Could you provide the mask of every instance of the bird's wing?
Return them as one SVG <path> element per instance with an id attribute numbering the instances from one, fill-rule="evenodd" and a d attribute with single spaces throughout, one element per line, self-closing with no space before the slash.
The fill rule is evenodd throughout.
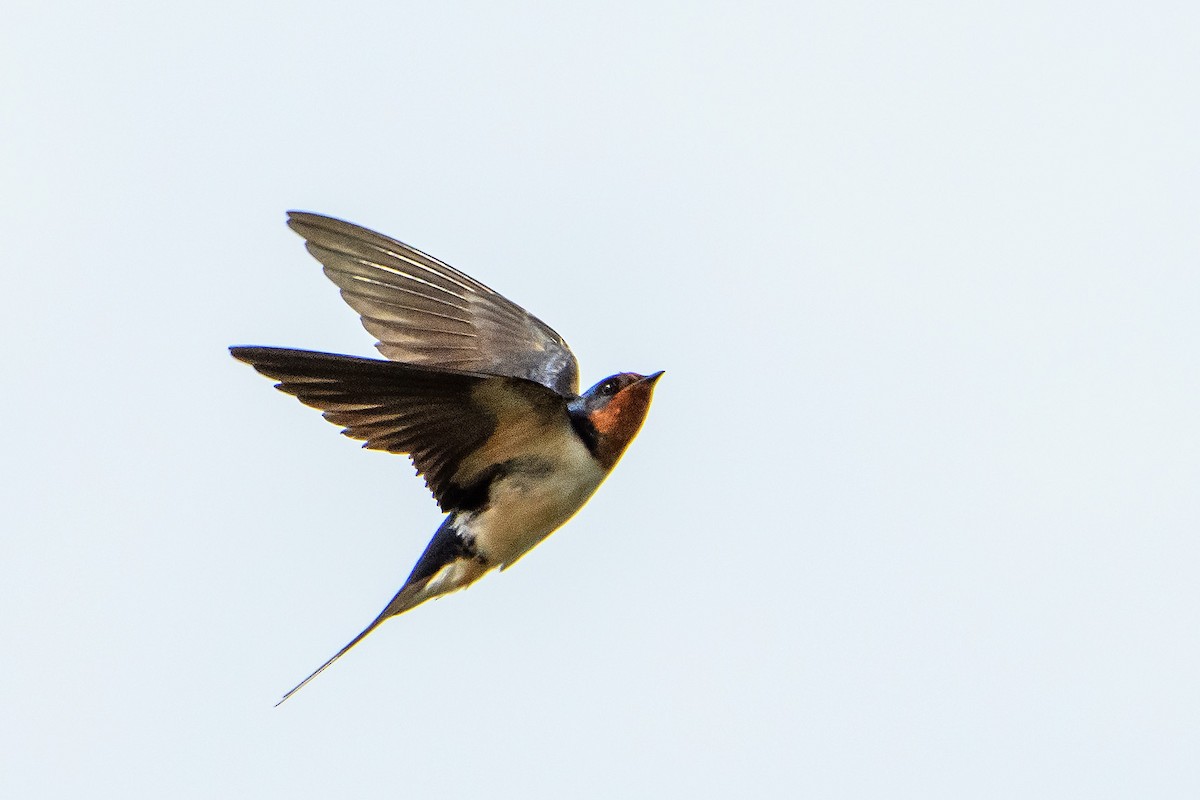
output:
<path id="1" fill-rule="evenodd" d="M 443 511 L 486 500 L 475 495 L 486 488 L 490 459 L 503 460 L 504 443 L 512 436 L 495 435 L 502 421 L 519 420 L 531 431 L 539 425 L 569 424 L 562 397 L 550 390 L 528 380 L 453 372 L 386 361 L 280 348 L 258 347 L 232 347 L 231 355 L 279 382 L 277 388 L 324 412 L 325 419 L 344 428 L 343 434 L 363 441 L 366 448 L 409 455 Z"/>
<path id="2" fill-rule="evenodd" d="M 578 363 L 563 339 L 551 328 L 493 290 L 439 260 L 391 238 L 347 222 L 316 214 L 289 211 L 288 225 L 306 240 L 308 250 L 324 267 L 325 274 L 340 288 L 343 298 L 360 315 L 363 326 L 378 339 L 377 349 L 393 361 L 533 380 L 565 396 L 578 393 Z"/>

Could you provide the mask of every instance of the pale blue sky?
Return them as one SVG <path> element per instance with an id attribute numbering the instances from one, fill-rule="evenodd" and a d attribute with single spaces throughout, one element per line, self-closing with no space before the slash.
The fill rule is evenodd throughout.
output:
<path id="1" fill-rule="evenodd" d="M 0 795 L 7 797 L 572 797 L 1067 798 L 1200 796 L 1200 420 L 1200 109 L 1200 13 L 1194 3 L 758 4 L 226 3 L 15 4 L 0 34 L 0 224 L 8 281 L 0 300 L 7 391 L 0 632 Z M 571 342 L 587 384 L 618 370 L 667 370 L 645 429 L 611 479 L 577 518 L 511 570 L 393 621 L 281 708 L 272 703 L 370 621 L 400 584 L 440 518 L 406 460 L 363 451 L 225 352 L 230 343 L 280 345 L 373 355 L 372 341 L 283 221 L 288 207 L 337 215 L 396 236 L 463 269 L 539 315 Z"/>

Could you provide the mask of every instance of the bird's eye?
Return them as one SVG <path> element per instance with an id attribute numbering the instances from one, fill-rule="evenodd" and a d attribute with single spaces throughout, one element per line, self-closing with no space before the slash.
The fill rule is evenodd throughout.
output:
<path id="1" fill-rule="evenodd" d="M 602 385 L 600 390 L 602 394 L 609 395 L 614 394 L 616 390 L 616 383 L 613 381 L 608 381 Z"/>

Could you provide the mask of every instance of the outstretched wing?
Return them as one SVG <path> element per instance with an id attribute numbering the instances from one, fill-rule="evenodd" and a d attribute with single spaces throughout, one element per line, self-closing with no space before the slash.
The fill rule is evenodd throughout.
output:
<path id="1" fill-rule="evenodd" d="M 309 252 L 324 265 L 325 274 L 340 288 L 343 298 L 360 316 L 365 329 L 378 338 L 377 349 L 393 361 L 464 371 L 529 379 L 566 396 L 578 393 L 578 363 L 563 339 L 551 328 L 493 290 L 448 265 L 401 242 L 347 222 L 316 214 L 289 211 L 288 225 L 306 240 Z"/>
<path id="2" fill-rule="evenodd" d="M 551 390 L 527 380 L 460 373 L 379 360 L 290 349 L 263 347 L 232 347 L 231 355 L 279 382 L 277 388 L 324 412 L 325 419 L 344 428 L 344 435 L 364 441 L 366 448 L 409 455 L 442 509 L 449 510 L 487 499 L 474 496 L 486 485 L 485 464 L 477 455 L 482 448 L 490 453 L 505 436 L 494 436 L 500 422 L 513 417 L 566 425 L 564 400 Z"/>

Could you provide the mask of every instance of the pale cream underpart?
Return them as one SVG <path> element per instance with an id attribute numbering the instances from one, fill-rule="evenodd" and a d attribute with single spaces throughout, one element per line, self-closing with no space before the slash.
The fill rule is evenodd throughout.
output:
<path id="1" fill-rule="evenodd" d="M 420 593 L 423 600 L 465 587 L 493 568 L 508 567 L 570 519 L 600 486 L 607 474 L 572 429 L 567 418 L 549 420 L 523 400 L 511 400 L 509 393 L 491 393 L 486 383 L 476 390 L 478 395 L 488 391 L 487 406 L 498 410 L 497 430 L 477 452 L 463 462 L 454 479 L 465 484 L 491 464 L 516 458 L 538 467 L 533 473 L 514 472 L 501 478 L 492 484 L 485 509 L 462 517 L 458 528 L 466 527 L 474 537 L 477 552 L 487 559 L 487 565 L 465 560 L 447 565 L 429 581 Z"/>

